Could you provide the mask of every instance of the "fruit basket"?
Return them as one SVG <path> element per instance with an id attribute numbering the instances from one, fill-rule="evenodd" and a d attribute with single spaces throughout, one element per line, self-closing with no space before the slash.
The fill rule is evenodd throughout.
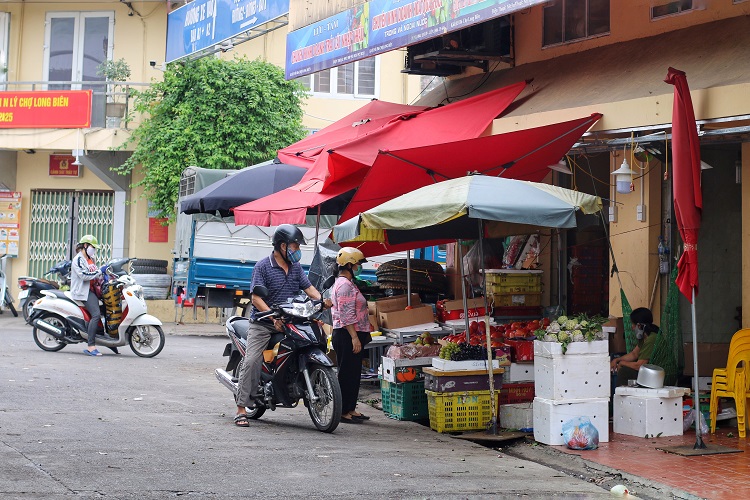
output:
<path id="1" fill-rule="evenodd" d="M 456 393 L 438 393 L 430 391 L 426 391 L 430 423 L 430 427 L 437 432 L 459 432 L 475 430 L 485 430 L 492 417 L 490 395 L 489 391 L 471 391 Z"/>

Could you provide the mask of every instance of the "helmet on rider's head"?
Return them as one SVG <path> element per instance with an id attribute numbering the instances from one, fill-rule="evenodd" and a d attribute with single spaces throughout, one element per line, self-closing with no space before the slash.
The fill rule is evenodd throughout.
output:
<path id="1" fill-rule="evenodd" d="M 288 245 L 291 243 L 297 243 L 301 245 L 305 244 L 305 239 L 300 229 L 293 225 L 289 224 L 281 224 L 274 233 L 272 240 L 274 249 L 279 251 L 281 243 L 285 243 Z"/>
<path id="2" fill-rule="evenodd" d="M 339 251 L 337 256 L 336 261 L 339 266 L 344 266 L 348 264 L 359 264 L 367 262 L 364 255 L 362 251 L 356 248 L 352 247 L 342 247 Z"/>
<path id="3" fill-rule="evenodd" d="M 99 244 L 97 239 L 94 235 L 88 234 L 82 237 L 79 242 L 81 244 L 89 244 L 95 248 L 99 248 Z"/>

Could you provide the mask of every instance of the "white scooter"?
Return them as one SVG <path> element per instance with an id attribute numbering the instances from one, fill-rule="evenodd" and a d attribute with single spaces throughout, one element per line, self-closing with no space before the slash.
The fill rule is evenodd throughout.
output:
<path id="1" fill-rule="evenodd" d="M 134 259 L 121 259 L 112 262 L 103 268 L 108 280 L 102 287 L 102 297 L 109 303 L 106 309 L 100 300 L 102 321 L 96 336 L 96 346 L 104 346 L 112 349 L 129 344 L 135 354 L 142 357 L 153 357 L 160 353 L 164 345 L 165 337 L 161 327 L 162 323 L 158 318 L 148 314 L 142 287 L 127 273 L 121 268 Z M 84 302 L 72 299 L 69 291 L 51 290 L 42 290 L 43 297 L 34 303 L 29 322 L 33 327 L 33 334 L 36 344 L 45 351 L 59 351 L 69 344 L 87 342 L 87 329 L 91 314 L 86 310 Z"/>

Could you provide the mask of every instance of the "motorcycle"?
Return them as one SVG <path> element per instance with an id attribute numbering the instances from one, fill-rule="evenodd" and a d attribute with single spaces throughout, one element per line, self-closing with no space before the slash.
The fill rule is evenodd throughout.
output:
<path id="1" fill-rule="evenodd" d="M 258 419 L 269 409 L 273 411 L 278 407 L 295 408 L 302 399 L 317 430 L 328 433 L 333 432 L 340 422 L 342 407 L 341 390 L 330 359 L 326 354 L 326 339 L 315 316 L 322 310 L 322 301 L 315 301 L 302 294 L 288 302 L 273 306 L 270 310 L 257 315 L 256 323 L 263 325 L 271 332 L 271 338 L 264 353 L 259 392 L 262 398 L 252 409 L 247 409 L 247 418 Z M 219 381 L 237 396 L 239 374 L 246 348 L 250 320 L 241 316 L 231 316 L 226 323 L 226 331 L 231 342 L 226 345 L 223 356 L 230 356 L 226 369 L 217 368 L 214 373 Z M 264 299 L 269 292 L 264 286 L 256 286 L 252 293 Z M 277 318 L 283 320 L 284 328 L 282 332 L 276 331 L 273 320 Z"/>
<path id="2" fill-rule="evenodd" d="M 38 278 L 27 276 L 18 277 L 18 287 L 22 290 L 19 293 L 19 306 L 22 311 L 23 316 L 28 324 L 29 319 L 34 303 L 42 297 L 42 290 L 47 290 L 60 289 L 61 285 L 56 281 L 43 278 Z M 70 280 L 71 260 L 66 260 L 58 263 L 43 275 L 56 275 L 63 285 L 69 285 Z"/>
<path id="3" fill-rule="evenodd" d="M 102 318 L 96 337 L 96 344 L 114 349 L 129 344 L 134 353 L 141 357 L 151 358 L 159 354 L 164 346 L 165 336 L 161 327 L 162 322 L 154 316 L 147 314 L 147 307 L 143 294 L 143 288 L 122 268 L 134 259 L 127 258 L 114 261 L 102 267 L 103 274 L 106 278 L 102 288 L 102 299 L 99 304 L 102 309 Z M 34 303 L 29 322 L 33 327 L 33 336 L 36 343 L 42 350 L 56 352 L 68 345 L 87 341 L 87 327 L 91 316 L 85 307 L 85 302 L 72 299 L 69 291 L 53 290 L 42 290 L 43 297 Z"/>
<path id="4" fill-rule="evenodd" d="M 19 316 L 13 304 L 13 299 L 8 288 L 5 270 L 6 259 L 9 256 L 5 255 L 0 260 L 0 314 L 2 314 L 5 307 L 7 307 L 15 317 Z"/>

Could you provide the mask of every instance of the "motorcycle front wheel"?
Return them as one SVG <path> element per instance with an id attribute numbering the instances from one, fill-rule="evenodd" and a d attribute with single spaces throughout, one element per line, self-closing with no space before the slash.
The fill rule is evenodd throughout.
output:
<path id="1" fill-rule="evenodd" d="M 313 390 L 318 399 L 317 401 L 307 400 L 308 411 L 313 422 L 317 429 L 323 432 L 330 433 L 334 431 L 340 422 L 342 411 L 342 399 L 341 392 L 338 380 L 331 368 L 320 366 L 316 366 L 310 370 L 310 377 Z"/>
<path id="2" fill-rule="evenodd" d="M 149 358 L 154 357 L 160 353 L 163 348 L 165 340 L 165 336 L 161 327 L 156 325 L 140 325 L 136 326 L 131 326 L 128 330 L 129 345 L 135 354 L 141 357 Z"/>
<path id="3" fill-rule="evenodd" d="M 24 319 L 27 323 L 32 312 L 34 303 L 41 297 L 36 295 L 29 295 L 25 300 L 21 307 L 22 307 L 22 311 Z"/>
<path id="4" fill-rule="evenodd" d="M 54 352 L 62 350 L 67 344 L 61 341 L 52 335 L 35 327 L 33 329 L 33 334 L 34 340 L 38 347 L 45 351 Z M 66 329 L 65 321 L 60 317 L 53 315 L 47 315 L 40 318 L 51 325 L 62 330 Z"/>

